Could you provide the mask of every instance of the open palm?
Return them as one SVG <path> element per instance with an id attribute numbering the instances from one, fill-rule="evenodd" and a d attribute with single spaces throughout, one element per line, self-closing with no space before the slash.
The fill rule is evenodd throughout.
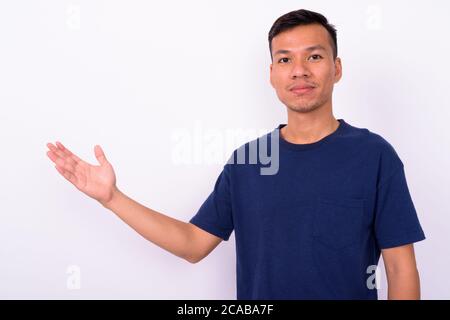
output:
<path id="1" fill-rule="evenodd" d="M 56 146 L 50 143 L 46 146 L 50 149 L 47 153 L 48 157 L 53 161 L 58 172 L 78 189 L 87 195 L 97 200 L 102 203 L 108 202 L 111 198 L 116 187 L 116 177 L 112 166 L 107 160 L 103 151 L 99 145 L 94 146 L 94 153 L 100 165 L 92 165 L 82 160 L 65 147 L 60 142 L 56 142 Z"/>

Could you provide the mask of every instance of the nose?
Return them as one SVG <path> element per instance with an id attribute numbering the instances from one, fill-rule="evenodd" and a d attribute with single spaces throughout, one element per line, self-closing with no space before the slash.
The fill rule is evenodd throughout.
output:
<path id="1" fill-rule="evenodd" d="M 306 62 L 301 60 L 298 60 L 298 61 L 292 64 L 291 77 L 291 78 L 296 79 L 294 78 L 310 77 L 311 73 L 308 67 Z"/>

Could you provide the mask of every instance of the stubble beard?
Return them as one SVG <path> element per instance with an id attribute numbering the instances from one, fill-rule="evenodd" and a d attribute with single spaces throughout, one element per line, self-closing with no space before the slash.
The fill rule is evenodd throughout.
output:
<path id="1" fill-rule="evenodd" d="M 294 104 L 290 103 L 285 103 L 285 104 L 291 111 L 301 113 L 308 113 L 314 111 L 318 109 L 326 103 L 326 99 L 322 97 L 320 98 L 307 101 L 301 101 Z"/>

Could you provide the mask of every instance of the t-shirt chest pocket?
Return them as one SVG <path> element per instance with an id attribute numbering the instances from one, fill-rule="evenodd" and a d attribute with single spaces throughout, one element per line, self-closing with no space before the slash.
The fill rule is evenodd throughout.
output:
<path id="1" fill-rule="evenodd" d="M 319 242 L 334 249 L 341 249 L 358 243 L 361 239 L 361 235 L 363 228 L 364 206 L 364 199 L 337 198 L 319 197 L 316 204 L 313 222 L 313 234 L 314 240 Z"/>

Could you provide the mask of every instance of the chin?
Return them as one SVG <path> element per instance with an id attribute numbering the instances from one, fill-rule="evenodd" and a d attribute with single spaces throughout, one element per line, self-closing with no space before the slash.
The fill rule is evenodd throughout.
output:
<path id="1" fill-rule="evenodd" d="M 320 107 L 320 104 L 311 103 L 305 104 L 293 104 L 285 103 L 286 106 L 292 111 L 302 113 L 308 113 L 314 111 Z"/>

